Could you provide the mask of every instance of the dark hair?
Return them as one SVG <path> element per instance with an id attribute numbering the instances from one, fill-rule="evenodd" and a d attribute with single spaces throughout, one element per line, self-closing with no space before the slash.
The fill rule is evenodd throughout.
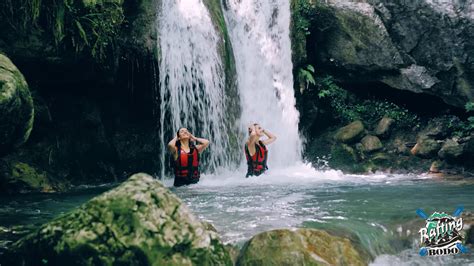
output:
<path id="1" fill-rule="evenodd" d="M 176 148 L 177 146 L 178 152 L 181 148 L 181 140 L 179 140 L 179 133 L 180 129 L 184 128 L 185 127 L 180 127 L 182 128 L 179 128 L 176 134 L 177 134 L 177 138 L 178 138 L 175 144 Z M 191 142 L 189 142 L 189 147 L 191 148 L 195 148 L 195 146 L 194 142 L 189 141 Z"/>

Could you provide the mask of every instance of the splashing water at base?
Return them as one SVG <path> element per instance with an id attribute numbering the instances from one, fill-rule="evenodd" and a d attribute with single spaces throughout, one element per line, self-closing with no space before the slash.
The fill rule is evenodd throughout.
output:
<path id="1" fill-rule="evenodd" d="M 300 164 L 280 169 L 274 169 L 259 177 L 244 178 L 245 168 L 235 172 L 223 172 L 213 175 L 204 175 L 200 183 L 187 187 L 172 189 L 200 218 L 212 223 L 221 235 L 224 241 L 240 245 L 257 233 L 278 228 L 299 227 L 316 228 L 356 236 L 374 258 L 373 265 L 455 265 L 474 263 L 472 254 L 435 258 L 419 257 L 418 252 L 418 224 L 423 222 L 415 213 L 415 209 L 422 208 L 428 212 L 441 211 L 451 212 L 460 204 L 464 204 L 466 210 L 473 210 L 474 204 L 469 198 L 474 188 L 474 183 L 451 183 L 432 180 L 429 176 L 376 174 L 372 175 L 346 175 L 339 171 L 317 171 L 308 164 Z"/>

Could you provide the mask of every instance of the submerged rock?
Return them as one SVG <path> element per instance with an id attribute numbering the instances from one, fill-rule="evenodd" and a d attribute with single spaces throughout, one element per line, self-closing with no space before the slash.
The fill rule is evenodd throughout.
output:
<path id="1" fill-rule="evenodd" d="M 336 133 L 334 137 L 336 140 L 341 142 L 348 143 L 355 142 L 361 139 L 364 133 L 365 133 L 365 129 L 364 126 L 362 122 L 358 120 L 351 123 L 339 129 Z"/>
<path id="2" fill-rule="evenodd" d="M 34 114 L 34 110 L 32 97 L 25 79 L 22 74 L 10 60 L 9 58 L 0 53 L 0 155 L 6 153 L 12 149 L 21 145 L 27 141 L 33 126 Z"/>
<path id="3" fill-rule="evenodd" d="M 349 239 L 333 236 L 322 230 L 310 229 L 279 229 L 260 233 L 249 240 L 242 249 L 236 265 L 250 265 L 366 265 L 367 261 L 354 247 Z"/>
<path id="4" fill-rule="evenodd" d="M 11 253 L 6 255 L 11 265 L 41 265 L 45 263 L 55 265 L 193 265 L 199 264 L 206 265 L 232 265 L 231 258 L 215 232 L 206 229 L 206 225 L 197 219 L 180 200 L 159 182 L 146 174 L 135 174 L 120 186 L 99 196 L 94 198 L 79 208 L 44 225 L 37 231 L 21 239 L 13 245 Z"/>

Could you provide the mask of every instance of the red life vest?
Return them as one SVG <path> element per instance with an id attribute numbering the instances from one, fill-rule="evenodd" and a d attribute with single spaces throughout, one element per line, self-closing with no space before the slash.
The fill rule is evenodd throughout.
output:
<path id="1" fill-rule="evenodd" d="M 195 180 L 199 180 L 200 176 L 199 169 L 198 170 L 199 164 L 199 155 L 198 150 L 194 147 L 190 147 L 189 153 L 185 152 L 178 148 L 178 156 L 175 162 L 175 181 L 178 179 Z"/>
<path id="2" fill-rule="evenodd" d="M 248 169 L 246 177 L 254 175 L 258 176 L 264 172 L 268 169 L 267 164 L 268 151 L 263 142 L 259 141 L 259 145 L 255 144 L 255 154 L 252 156 L 250 155 L 247 144 L 245 146 L 245 153 L 247 161 Z"/>

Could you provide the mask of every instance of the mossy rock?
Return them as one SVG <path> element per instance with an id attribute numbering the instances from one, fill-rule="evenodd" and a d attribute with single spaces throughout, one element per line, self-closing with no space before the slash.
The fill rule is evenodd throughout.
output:
<path id="1" fill-rule="evenodd" d="M 11 250 L 6 256 L 9 261 L 8 265 L 41 265 L 45 262 L 52 265 L 196 265 L 232 265 L 231 257 L 215 232 L 207 230 L 205 224 L 198 220 L 180 200 L 158 181 L 145 174 L 135 174 L 118 187 L 94 198 L 77 209 L 58 218 L 42 226 L 35 232 L 21 239 L 12 246 Z"/>
<path id="2" fill-rule="evenodd" d="M 423 136 L 418 139 L 418 140 L 415 146 L 411 149 L 411 153 L 422 158 L 430 158 L 435 156 L 441 148 L 441 144 L 437 141 L 433 139 Z"/>
<path id="3" fill-rule="evenodd" d="M 361 142 L 363 146 L 363 150 L 370 153 L 373 152 L 380 150 L 384 147 L 378 137 L 369 135 L 366 135 L 361 141 Z"/>
<path id="4" fill-rule="evenodd" d="M 383 117 L 377 124 L 375 129 L 374 131 L 375 135 L 381 138 L 385 138 L 388 137 L 393 127 L 392 125 L 394 124 L 395 120 L 391 118 L 387 117 Z"/>
<path id="5" fill-rule="evenodd" d="M 1 168 L 0 181 L 2 189 L 8 192 L 51 192 L 55 191 L 55 189 L 48 177 L 46 173 L 39 170 L 25 163 L 21 162 L 15 162 L 11 163 L 3 163 Z"/>
<path id="6" fill-rule="evenodd" d="M 390 156 L 385 153 L 381 152 L 374 154 L 371 160 L 374 164 L 383 168 L 386 168 L 391 166 L 392 161 Z"/>
<path id="7" fill-rule="evenodd" d="M 329 160 L 329 167 L 352 173 L 357 173 L 366 172 L 365 168 L 359 163 L 360 159 L 358 152 L 353 148 L 346 144 L 337 143 L 331 148 L 331 152 Z"/>
<path id="8" fill-rule="evenodd" d="M 22 74 L 10 60 L 9 58 L 0 53 L 0 155 L 4 154 L 21 145 L 27 141 L 33 128 L 34 112 L 33 100 L 25 79 Z"/>
<path id="9" fill-rule="evenodd" d="M 365 133 L 365 128 L 362 122 L 358 120 L 351 123 L 339 129 L 336 133 L 334 137 L 337 141 L 345 143 L 351 143 L 356 142 L 362 138 Z"/>
<path id="10" fill-rule="evenodd" d="M 456 141 L 452 139 L 447 139 L 444 143 L 438 153 L 438 156 L 443 159 L 450 160 L 455 160 L 459 158 L 463 153 L 464 151 L 463 146 Z"/>
<path id="11" fill-rule="evenodd" d="M 324 231 L 313 229 L 280 229 L 261 233 L 253 237 L 246 243 L 242 249 L 238 259 L 237 264 L 242 266 L 251 265 L 367 265 L 368 259 L 363 257 L 354 247 L 349 239 L 344 238 L 331 235 Z"/>

